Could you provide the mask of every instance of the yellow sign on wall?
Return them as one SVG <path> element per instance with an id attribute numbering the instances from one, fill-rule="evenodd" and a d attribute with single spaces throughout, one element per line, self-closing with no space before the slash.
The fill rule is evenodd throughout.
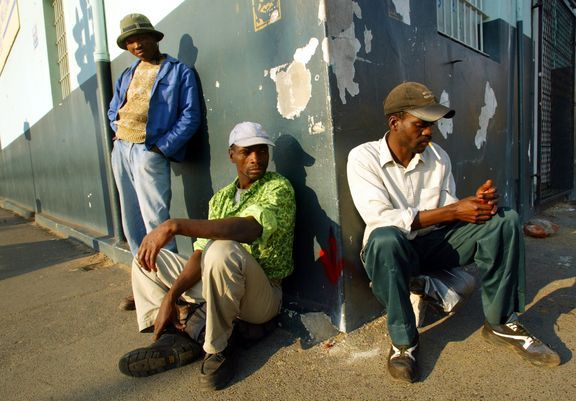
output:
<path id="1" fill-rule="evenodd" d="M 0 74 L 1 74 L 20 27 L 19 20 L 17 0 L 0 0 Z"/>
<path id="2" fill-rule="evenodd" d="M 252 0 L 253 11 L 254 25 L 254 30 L 256 31 L 260 30 L 273 23 L 281 19 L 281 9 L 280 0 Z"/>

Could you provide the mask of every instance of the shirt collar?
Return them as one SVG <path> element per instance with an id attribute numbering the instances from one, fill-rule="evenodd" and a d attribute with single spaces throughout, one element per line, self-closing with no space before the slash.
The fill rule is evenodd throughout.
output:
<path id="1" fill-rule="evenodd" d="M 381 168 L 390 162 L 395 163 L 394 159 L 391 153 L 386 139 L 390 132 L 391 131 L 387 131 L 379 142 L 379 155 Z M 431 159 L 435 157 L 431 153 L 430 149 L 426 149 L 422 154 L 416 154 L 409 164 L 414 166 L 420 163 L 429 164 Z"/>
<path id="2" fill-rule="evenodd" d="M 387 131 L 379 142 L 379 152 L 380 164 L 383 168 L 387 163 L 394 162 L 394 160 L 392 156 L 389 148 L 387 144 L 387 135 L 388 137 L 390 131 Z"/>

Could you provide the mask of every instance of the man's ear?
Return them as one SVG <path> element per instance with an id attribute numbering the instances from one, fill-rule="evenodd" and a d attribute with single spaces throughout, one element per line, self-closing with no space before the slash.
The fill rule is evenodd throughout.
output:
<path id="1" fill-rule="evenodd" d="M 232 147 L 229 147 L 228 151 L 229 155 L 229 158 L 232 163 L 234 163 L 233 156 L 233 147 L 235 145 L 230 146 Z"/>
<path id="2" fill-rule="evenodd" d="M 396 115 L 391 115 L 388 119 L 388 125 L 390 129 L 396 129 L 400 121 L 399 117 Z"/>

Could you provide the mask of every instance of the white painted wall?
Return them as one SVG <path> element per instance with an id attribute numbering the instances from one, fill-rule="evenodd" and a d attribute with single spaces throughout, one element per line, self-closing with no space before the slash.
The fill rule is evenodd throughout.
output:
<path id="1" fill-rule="evenodd" d="M 48 57 L 48 50 L 45 33 L 45 22 L 42 0 L 19 1 L 20 29 L 0 78 L 0 109 L 2 113 L 0 120 L 0 143 L 3 149 L 24 133 L 24 121 L 32 126 L 55 107 L 52 103 L 52 91 L 50 80 Z M 94 33 L 91 0 L 63 0 L 70 78 L 71 91 L 78 89 L 82 83 L 94 76 L 96 70 L 93 55 L 93 47 Z M 146 14 L 154 25 L 185 0 L 104 0 L 107 23 L 109 51 L 112 59 L 120 55 L 122 51 L 116 44 L 116 39 L 119 34 L 119 23 L 124 15 L 135 12 Z"/>
<path id="2" fill-rule="evenodd" d="M 111 61 L 124 51 L 116 45 L 116 40 L 120 33 L 120 22 L 123 17 L 131 13 L 138 13 L 146 15 L 154 26 L 177 7 L 185 1 L 183 0 L 124 0 L 120 1 L 116 0 L 104 0 L 107 28 L 107 38 Z"/>
<path id="3" fill-rule="evenodd" d="M 0 140 L 2 148 L 6 147 L 24 132 L 24 123 L 27 122 L 31 126 L 35 123 L 53 107 L 52 100 L 43 13 L 42 0 L 18 1 L 20 29 L 7 60 L 6 64 L 0 76 L 0 108 L 2 117 L 0 119 Z"/>
<path id="4" fill-rule="evenodd" d="M 71 91 L 75 90 L 83 83 L 95 74 L 96 71 L 93 54 L 94 48 L 94 37 L 93 20 L 91 6 L 91 0 L 63 0 L 63 9 L 64 13 L 69 66 Z"/>

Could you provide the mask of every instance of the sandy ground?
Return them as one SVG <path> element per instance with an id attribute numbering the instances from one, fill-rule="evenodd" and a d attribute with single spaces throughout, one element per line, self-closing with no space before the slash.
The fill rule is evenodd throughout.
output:
<path id="1" fill-rule="evenodd" d="M 421 381 L 411 385 L 393 382 L 386 371 L 386 360 L 389 344 L 383 316 L 350 333 L 338 335 L 305 350 L 294 333 L 280 328 L 254 347 L 240 352 L 238 374 L 232 385 L 219 393 L 198 391 L 200 362 L 149 378 L 137 379 L 124 376 L 117 369 L 118 358 L 128 350 L 149 344 L 151 336 L 138 333 L 133 312 L 123 312 L 117 309 L 118 301 L 130 291 L 128 266 L 113 264 L 110 260 L 73 240 L 62 238 L 4 210 L 0 209 L 0 359 L 0 400 L 349 400 L 479 400 L 576 400 L 576 367 L 572 352 L 576 347 L 576 204 L 564 203 L 546 210 L 541 216 L 562 226 L 557 234 L 545 239 L 527 238 L 528 307 L 522 318 L 526 326 L 560 353 L 563 364 L 556 368 L 535 368 L 504 349 L 496 348 L 484 341 L 480 334 L 482 316 L 478 291 L 456 316 L 430 324 L 421 331 Z"/>

